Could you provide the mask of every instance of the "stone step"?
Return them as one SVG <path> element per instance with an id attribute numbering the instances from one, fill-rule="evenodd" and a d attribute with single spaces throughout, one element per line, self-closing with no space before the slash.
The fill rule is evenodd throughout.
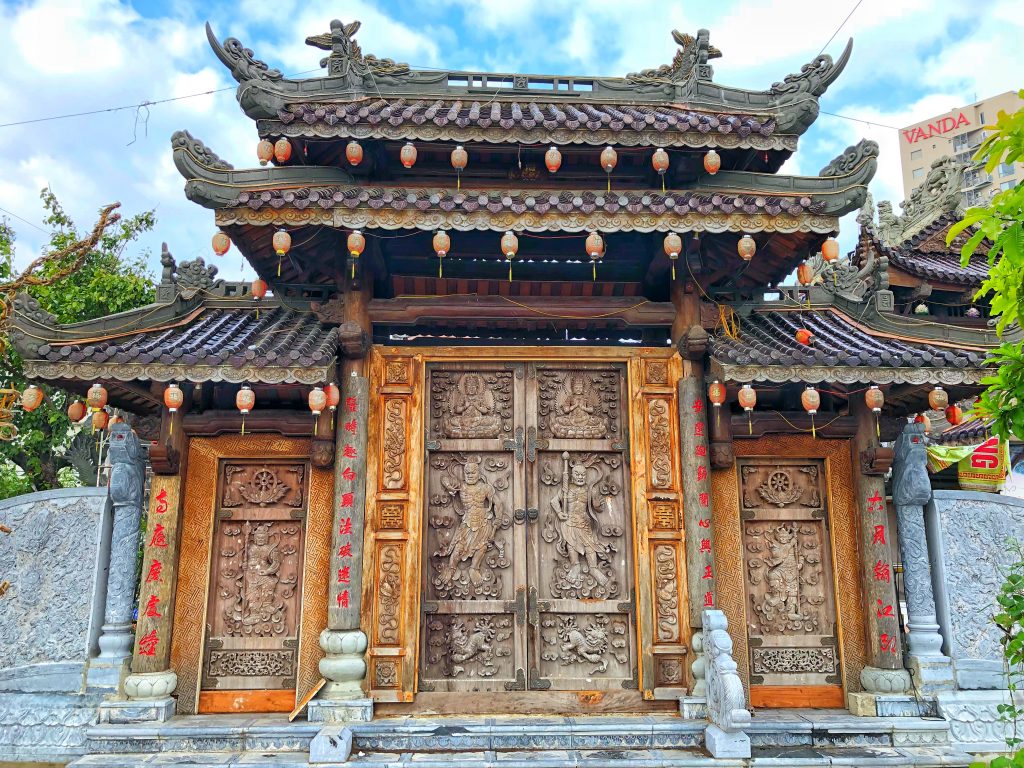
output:
<path id="1" fill-rule="evenodd" d="M 756 713 L 746 731 L 754 747 L 940 747 L 949 746 L 949 723 L 941 718 L 894 717 L 855 717 L 844 711 L 818 711 L 812 710 L 767 712 L 762 710 Z"/>
<path id="2" fill-rule="evenodd" d="M 322 726 L 304 721 L 289 723 L 284 716 L 223 715 L 212 716 L 177 716 L 164 723 L 103 725 L 92 726 L 87 732 L 87 750 L 90 755 L 106 753 L 174 753 L 178 752 L 209 753 L 308 752 L 310 742 Z"/>
<path id="3" fill-rule="evenodd" d="M 222 768 L 226 766 L 277 766 L 281 768 L 432 768 L 448 768 L 456 764 L 462 768 L 632 768 L 829 768 L 843 766 L 854 768 L 966 768 L 971 761 L 970 756 L 948 748 L 907 747 L 903 748 L 823 748 L 792 747 L 779 749 L 756 748 L 751 761 L 713 759 L 700 750 L 651 749 L 633 750 L 570 750 L 492 751 L 413 753 L 355 752 L 347 763 L 309 765 L 307 753 L 251 751 L 198 754 L 190 752 L 165 752 L 149 755 L 130 753 L 85 756 L 71 763 L 69 768 L 134 768 L 138 766 L 189 766 L 193 768 Z"/>

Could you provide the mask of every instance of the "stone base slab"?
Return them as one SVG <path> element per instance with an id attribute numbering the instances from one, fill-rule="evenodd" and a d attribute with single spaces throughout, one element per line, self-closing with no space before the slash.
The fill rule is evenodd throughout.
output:
<path id="1" fill-rule="evenodd" d="M 952 691 L 955 687 L 952 663 L 947 657 L 940 656 L 932 657 L 922 657 L 911 654 L 909 658 L 911 675 L 917 692 L 923 696 L 929 696 L 944 691 Z"/>
<path id="2" fill-rule="evenodd" d="M 1013 735 L 1013 722 L 1003 722 L 997 709 L 999 705 L 1011 703 L 1011 692 L 1007 690 L 997 691 L 960 691 L 940 693 L 937 697 L 939 714 L 948 721 L 950 742 L 956 747 L 971 752 L 1005 752 L 1009 750 L 1005 740 Z M 1024 706 L 1024 691 L 1013 694 L 1018 707 Z"/>
<path id="3" fill-rule="evenodd" d="M 847 701 L 847 707 L 851 715 L 859 717 L 876 717 L 878 713 L 876 703 L 876 695 L 871 693 L 861 692 L 849 692 L 846 697 Z"/>
<path id="4" fill-rule="evenodd" d="M 166 722 L 174 716 L 176 704 L 174 698 L 169 697 L 161 699 L 139 700 L 140 701 L 126 700 L 106 701 L 99 706 L 99 722 L 110 724 L 128 724 L 150 722 Z"/>
<path id="5" fill-rule="evenodd" d="M 308 702 L 307 717 L 309 722 L 330 723 L 363 722 L 370 722 L 373 718 L 373 701 L 367 698 L 355 698 L 353 699 L 315 699 Z"/>
<path id="6" fill-rule="evenodd" d="M 685 696 L 680 699 L 680 714 L 685 719 L 706 719 L 707 715 L 707 701 L 705 697 L 689 696 Z"/>
<path id="7" fill-rule="evenodd" d="M 727 732 L 712 723 L 705 730 L 705 748 L 714 758 L 751 758 L 751 746 L 749 737 L 744 732 Z"/>
<path id="8" fill-rule="evenodd" d="M 882 717 L 938 717 L 936 698 L 927 696 L 916 697 L 912 695 L 876 695 L 877 716 Z"/>

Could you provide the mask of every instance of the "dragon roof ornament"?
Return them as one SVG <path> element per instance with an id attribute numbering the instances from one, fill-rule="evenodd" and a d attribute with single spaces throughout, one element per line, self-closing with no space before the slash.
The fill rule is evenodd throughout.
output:
<path id="1" fill-rule="evenodd" d="M 794 97 L 806 94 L 820 97 L 842 72 L 850 58 L 852 51 L 853 41 L 851 37 L 838 60 L 833 60 L 829 54 L 820 54 L 808 64 L 803 65 L 799 73 L 794 73 L 787 76 L 780 82 L 774 83 L 769 90 L 770 94 L 777 96 L 787 96 Z"/>
<path id="2" fill-rule="evenodd" d="M 388 58 L 381 59 L 370 54 L 363 54 L 359 45 L 354 38 L 361 25 L 361 21 L 354 21 L 348 24 L 336 19 L 330 22 L 330 32 L 306 37 L 305 44 L 330 52 L 328 56 L 320 60 L 320 67 L 327 69 L 328 76 L 346 79 L 352 88 L 356 88 L 370 81 L 382 78 L 389 83 L 400 82 L 402 76 L 410 74 L 410 66 L 405 63 L 400 63 Z"/>
<path id="3" fill-rule="evenodd" d="M 722 57 L 721 51 L 709 43 L 709 29 L 700 29 L 695 37 L 677 30 L 672 30 L 672 37 L 679 47 L 671 64 L 627 74 L 625 78 L 626 82 L 633 85 L 663 85 L 667 83 L 681 84 L 694 75 L 697 79 L 711 81 L 714 69 L 707 63 L 709 59 Z"/>
<path id="4" fill-rule="evenodd" d="M 840 155 L 833 159 L 830 163 L 820 170 L 818 175 L 822 177 L 836 177 L 849 175 L 866 162 L 876 162 L 879 154 L 879 145 L 871 140 L 863 139 L 855 145 L 847 147 Z"/>
<path id="5" fill-rule="evenodd" d="M 891 247 L 904 243 L 944 214 L 957 211 L 961 203 L 963 182 L 966 165 L 949 156 L 945 156 L 933 162 L 924 182 L 912 192 L 910 198 L 900 203 L 902 214 L 896 215 L 890 202 L 883 201 L 878 204 L 878 232 L 883 243 Z"/>
<path id="6" fill-rule="evenodd" d="M 215 54 L 222 63 L 231 70 L 232 75 L 237 82 L 242 83 L 253 80 L 259 80 L 275 82 L 283 79 L 283 75 L 279 70 L 270 68 L 266 63 L 256 58 L 252 50 L 247 48 L 235 37 L 227 38 L 222 45 L 213 32 L 211 25 L 207 22 L 205 27 L 208 40 Z"/>

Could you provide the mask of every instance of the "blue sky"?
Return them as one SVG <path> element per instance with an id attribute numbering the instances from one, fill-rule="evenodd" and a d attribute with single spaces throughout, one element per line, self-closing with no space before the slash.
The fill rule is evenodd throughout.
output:
<path id="1" fill-rule="evenodd" d="M 289 74 L 317 71 L 322 52 L 304 45 L 305 36 L 327 30 L 331 18 L 363 21 L 357 37 L 364 51 L 425 67 L 513 72 L 616 75 L 669 62 L 675 51 L 669 30 L 708 28 L 723 57 L 713 62 L 718 83 L 763 89 L 814 58 L 857 1 L 788 0 L 697 2 L 654 0 L 421 0 L 326 2 L 151 2 L 30 0 L 18 3 L 0 2 L 5 23 L 0 33 L 5 65 L 0 83 L 5 124 L 223 89 L 216 93 L 149 107 L 0 128 L 0 207 L 39 226 L 39 188 L 50 185 L 84 230 L 104 202 L 120 200 L 126 213 L 155 208 L 159 224 L 136 250 L 148 250 L 155 268 L 162 240 L 180 260 L 202 256 L 212 259 L 213 214 L 186 201 L 170 155 L 169 136 L 185 127 L 237 167 L 255 166 L 256 127 L 237 108 L 232 80 L 209 50 L 202 25 L 209 20 L 220 37 L 237 36 L 263 60 Z M 851 65 L 822 101 L 822 109 L 856 118 L 860 121 L 823 115 L 801 141 L 800 150 L 784 170 L 812 175 L 847 146 L 866 136 L 881 143 L 880 168 L 872 189 L 876 199 L 902 200 L 897 131 L 885 126 L 903 126 L 977 99 L 1024 86 L 1024 70 L 1018 59 L 1024 24 L 1013 0 L 864 0 L 826 51 L 836 56 L 850 35 L 856 40 Z M 19 218 L 7 217 L 19 233 L 19 261 L 24 264 L 39 251 L 45 234 Z M 235 250 L 219 262 L 224 277 L 240 277 L 240 260 Z M 844 222 L 843 245 L 852 243 L 853 217 Z"/>

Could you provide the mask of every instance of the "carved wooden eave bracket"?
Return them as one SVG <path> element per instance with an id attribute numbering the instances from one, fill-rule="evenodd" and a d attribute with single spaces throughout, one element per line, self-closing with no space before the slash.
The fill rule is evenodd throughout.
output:
<path id="1" fill-rule="evenodd" d="M 307 37 L 306 43 L 330 53 L 319 62 L 328 71 L 324 77 L 291 79 L 259 59 L 235 37 L 220 41 L 207 24 L 207 38 L 215 55 L 238 82 L 237 101 L 248 116 L 255 120 L 279 121 L 282 113 L 300 104 L 312 107 L 310 117 L 287 124 L 262 123 L 259 130 L 281 135 L 308 136 L 340 136 L 435 140 L 442 139 L 603 144 L 610 141 L 628 145 L 730 146 L 730 139 L 740 139 L 731 146 L 795 150 L 796 137 L 806 131 L 819 114 L 818 99 L 843 71 L 852 53 L 852 39 L 836 61 L 824 53 L 766 90 L 747 90 L 714 84 L 710 60 L 722 55 L 709 41 L 709 31 L 701 30 L 694 36 L 675 31 L 671 34 L 678 48 L 671 64 L 610 78 L 585 76 L 482 72 L 416 70 L 403 63 L 363 53 L 354 37 L 361 23 L 332 21 L 329 33 Z M 395 118 L 357 127 L 345 114 L 335 119 L 325 113 L 329 106 L 361 101 L 358 112 L 374 101 L 400 104 L 406 112 L 410 103 L 425 102 L 424 109 L 436 100 L 471 103 L 476 99 L 491 105 L 515 101 L 522 108 L 543 101 L 595 108 L 603 104 L 664 106 L 681 104 L 710 113 L 760 115 L 773 122 L 777 134 L 762 142 L 755 132 L 748 137 L 728 137 L 716 131 L 691 134 L 674 130 L 653 130 L 642 136 L 639 131 L 604 131 L 605 120 L 584 119 L 579 127 L 562 132 L 560 127 L 510 127 L 506 116 L 488 125 L 465 125 L 463 115 L 444 126 L 447 110 L 397 126 Z M 703 143 L 689 144 L 691 138 Z"/>

